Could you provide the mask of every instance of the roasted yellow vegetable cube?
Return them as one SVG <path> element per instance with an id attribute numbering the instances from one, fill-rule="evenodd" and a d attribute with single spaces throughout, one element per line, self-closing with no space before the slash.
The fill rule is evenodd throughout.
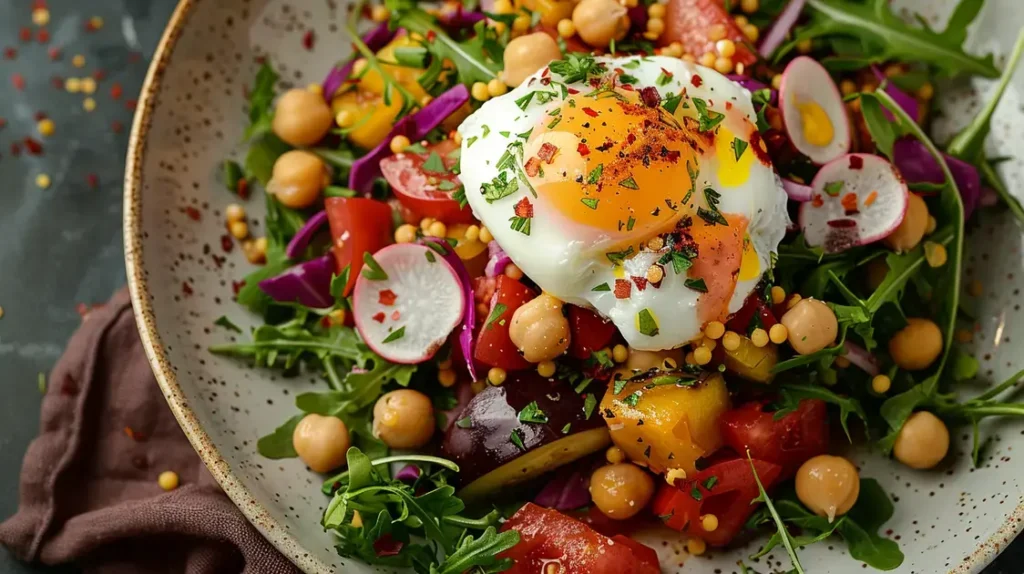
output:
<path id="1" fill-rule="evenodd" d="M 727 370 L 749 381 L 761 383 L 770 383 L 774 377 L 772 370 L 777 363 L 778 353 L 776 345 L 770 343 L 763 347 L 757 347 L 749 338 L 740 336 L 740 346 L 735 350 L 731 351 L 723 348 L 725 355 L 724 363 Z"/>

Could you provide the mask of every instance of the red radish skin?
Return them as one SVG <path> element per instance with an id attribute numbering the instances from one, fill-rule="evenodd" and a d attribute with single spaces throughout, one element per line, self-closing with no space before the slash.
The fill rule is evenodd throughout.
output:
<path id="1" fill-rule="evenodd" d="M 353 313 L 356 327 L 365 343 L 376 353 L 390 362 L 402 364 L 416 364 L 430 359 L 444 343 L 452 331 L 461 322 L 467 303 L 465 293 L 457 273 L 441 254 L 426 246 L 417 244 L 393 244 L 378 251 L 372 256 L 387 275 L 387 279 L 373 279 L 366 276 L 372 270 L 365 264 L 357 279 L 353 293 Z M 401 337 L 394 336 L 402 329 Z"/>
<path id="2" fill-rule="evenodd" d="M 779 109 L 786 131 L 793 146 L 815 164 L 823 165 L 849 152 L 851 145 L 851 127 L 840 91 L 825 68 L 811 57 L 801 56 L 791 61 L 782 74 L 782 81 L 779 91 Z M 832 124 L 834 136 L 831 142 L 826 146 L 818 146 L 807 141 L 803 132 L 803 122 L 796 102 L 812 101 L 822 107 Z"/>
<path id="3" fill-rule="evenodd" d="M 904 181 L 894 166 L 882 157 L 869 154 L 850 154 L 839 158 L 823 166 L 812 183 L 813 196 L 810 201 L 801 204 L 799 215 L 800 227 L 809 245 L 823 247 L 827 253 L 836 253 L 855 246 L 868 244 L 882 239 L 892 233 L 901 223 L 905 215 L 909 199 L 909 191 Z"/>

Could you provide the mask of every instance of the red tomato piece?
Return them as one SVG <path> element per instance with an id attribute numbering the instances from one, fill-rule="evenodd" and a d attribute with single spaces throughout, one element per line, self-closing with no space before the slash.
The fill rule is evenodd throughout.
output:
<path id="1" fill-rule="evenodd" d="M 498 275 L 496 279 L 495 292 L 491 300 L 490 311 L 478 336 L 474 357 L 486 365 L 507 370 L 519 370 L 531 368 L 532 364 L 525 360 L 509 336 L 509 330 L 514 312 L 521 306 L 535 297 L 534 291 L 516 280 L 504 275 Z M 499 309 L 501 314 L 495 314 Z M 497 306 L 502 305 L 504 310 Z"/>
<path id="2" fill-rule="evenodd" d="M 610 538 L 599 534 L 582 522 L 554 510 L 528 503 L 501 527 L 502 532 L 513 528 L 520 533 L 520 542 L 512 548 L 500 554 L 499 558 L 510 558 L 515 562 L 506 574 L 533 574 L 544 572 L 547 564 L 552 563 L 559 564 L 561 574 L 660 574 L 657 555 L 654 550 L 625 536 L 617 535 Z"/>
<path id="3" fill-rule="evenodd" d="M 778 322 L 773 313 L 771 307 L 764 298 L 763 294 L 759 291 L 752 291 L 745 300 L 743 307 L 732 316 L 728 321 L 727 326 L 730 330 L 743 334 L 747 333 L 755 319 L 755 315 L 760 323 L 761 328 L 768 330 Z"/>
<path id="4" fill-rule="evenodd" d="M 776 420 L 773 412 L 764 412 L 764 404 L 760 402 L 750 402 L 724 413 L 718 422 L 725 444 L 738 453 L 745 453 L 748 448 L 752 457 L 777 464 L 783 467 L 781 478 L 791 477 L 807 459 L 827 452 L 829 437 L 829 428 L 826 405 L 822 400 L 808 399 L 800 402 L 796 410 Z"/>
<path id="5" fill-rule="evenodd" d="M 384 158 L 380 163 L 381 172 L 390 185 L 399 202 L 420 217 L 431 217 L 447 223 L 470 223 L 475 221 L 469 207 L 461 208 L 458 202 L 452 198 L 452 192 L 462 186 L 457 174 L 452 173 L 451 168 L 458 163 L 458 156 L 452 152 L 459 148 L 451 139 L 426 146 L 426 152 L 420 153 L 404 152 Z M 443 172 L 424 169 L 424 165 L 433 153 L 440 157 L 445 168 Z"/>
<path id="6" fill-rule="evenodd" d="M 392 210 L 386 203 L 371 199 L 331 197 L 325 200 L 325 208 L 327 212 L 333 243 L 333 249 L 339 273 L 351 264 L 348 282 L 344 292 L 346 296 L 351 292 L 362 266 L 365 252 L 373 253 L 391 243 L 392 227 Z"/>
<path id="7" fill-rule="evenodd" d="M 600 350 L 609 344 L 617 331 L 615 326 L 611 321 L 606 321 L 594 312 L 585 308 L 570 304 L 567 309 L 571 335 L 569 353 L 574 357 L 581 359 L 589 358 L 592 352 Z"/>
<path id="8" fill-rule="evenodd" d="M 669 527 L 703 539 L 712 546 L 725 546 L 742 530 L 745 523 L 757 506 L 750 502 L 760 495 L 748 459 L 736 458 L 715 464 L 684 481 L 677 481 L 676 486 L 661 485 L 652 504 L 652 509 Z M 754 459 L 753 463 L 762 484 L 767 491 L 777 483 L 781 472 L 781 467 L 773 463 Z M 718 519 L 718 528 L 709 532 L 704 530 L 701 517 L 713 513 Z"/>
<path id="9" fill-rule="evenodd" d="M 717 53 L 711 31 L 715 26 L 721 26 L 725 32 L 724 38 L 732 40 L 736 43 L 736 52 L 732 59 L 735 64 L 743 63 L 747 67 L 757 62 L 757 55 L 747 46 L 747 39 L 743 32 L 725 9 L 722 0 L 670 0 L 666 6 L 665 29 L 659 40 L 660 45 L 665 46 L 677 41 L 681 43 L 685 52 L 699 58 L 707 52 Z"/>

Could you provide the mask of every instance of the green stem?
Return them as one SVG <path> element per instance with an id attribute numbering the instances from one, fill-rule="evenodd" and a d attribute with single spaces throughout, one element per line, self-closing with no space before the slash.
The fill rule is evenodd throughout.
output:
<path id="1" fill-rule="evenodd" d="M 237 356 L 250 356 L 271 349 L 289 349 L 309 351 L 326 351 L 332 355 L 340 356 L 354 360 L 358 358 L 358 353 L 354 353 L 349 349 L 340 347 L 333 344 L 314 341 L 295 341 L 283 339 L 270 340 L 247 343 L 211 346 L 208 350 L 212 353 L 217 354 Z"/>
<path id="2" fill-rule="evenodd" d="M 380 466 L 397 462 L 426 463 L 439 465 L 453 472 L 459 472 L 459 467 L 456 463 L 444 458 L 426 455 L 413 455 L 395 455 L 386 457 L 382 457 L 371 461 L 372 466 Z M 346 470 L 329 478 L 324 483 L 324 487 L 325 491 L 333 485 L 347 476 L 350 471 Z"/>
<path id="3" fill-rule="evenodd" d="M 497 78 L 496 73 L 488 67 L 474 58 L 469 54 L 442 29 L 435 24 L 433 18 L 425 12 L 417 8 L 409 11 L 402 16 L 402 25 L 426 37 L 430 31 L 435 35 L 434 41 L 443 43 L 450 51 L 466 63 L 475 68 L 482 74 L 488 78 Z"/>
<path id="4" fill-rule="evenodd" d="M 1024 209 L 1018 199 L 1012 195 L 1006 187 L 1001 178 L 987 159 L 983 159 L 977 166 L 983 178 L 1015 216 L 1019 222 L 1024 223 Z"/>
<path id="5" fill-rule="evenodd" d="M 349 25 L 350 39 L 355 47 L 366 60 L 369 67 L 375 70 L 380 74 L 385 85 L 383 97 L 388 98 L 387 91 L 389 87 L 394 87 L 402 97 L 404 102 L 403 111 L 409 108 L 415 107 L 418 103 L 417 99 L 403 86 L 393 78 L 390 73 L 384 70 L 375 54 L 362 40 L 353 26 Z"/>
<path id="6" fill-rule="evenodd" d="M 343 390 L 344 386 L 342 380 L 335 367 L 333 358 L 331 355 L 327 355 L 321 360 L 328 378 L 329 384 L 332 390 L 339 391 Z"/>
<path id="7" fill-rule="evenodd" d="M 939 408 L 940 413 L 949 416 L 973 420 L 979 419 L 991 416 L 1007 416 L 1024 417 L 1024 403 L 993 403 L 995 404 L 975 405 L 966 404 L 964 405 L 954 405 L 951 407 Z"/>
<path id="8" fill-rule="evenodd" d="M 478 519 L 471 519 L 458 515 L 451 515 L 445 516 L 441 519 L 447 524 L 466 529 L 483 530 L 490 526 L 492 526 L 496 523 L 498 516 L 498 511 L 493 511 Z"/>
<path id="9" fill-rule="evenodd" d="M 968 402 L 981 402 L 993 399 L 1001 393 L 1015 385 L 1024 375 L 1024 368 L 1007 379 L 1002 383 L 996 386 L 982 394 Z"/>

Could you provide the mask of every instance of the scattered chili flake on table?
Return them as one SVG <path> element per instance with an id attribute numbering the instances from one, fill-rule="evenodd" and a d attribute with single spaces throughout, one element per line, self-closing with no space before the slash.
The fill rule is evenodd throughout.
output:
<path id="1" fill-rule="evenodd" d="M 94 189 L 98 187 L 99 183 L 99 178 L 97 174 L 93 173 L 89 173 L 86 177 L 86 181 L 90 188 Z"/>
<path id="2" fill-rule="evenodd" d="M 26 84 L 25 78 L 19 73 L 14 73 L 11 77 L 11 81 L 14 88 L 19 91 L 24 91 Z"/>
<path id="3" fill-rule="evenodd" d="M 121 98 L 123 93 L 123 87 L 118 83 L 114 83 L 110 89 L 110 96 L 115 100 Z"/>
<path id="4" fill-rule="evenodd" d="M 36 156 L 42 155 L 44 150 L 42 144 L 30 137 L 26 137 L 23 141 L 26 148 L 29 154 Z"/>
<path id="5" fill-rule="evenodd" d="M 17 51 L 14 47 L 9 47 L 4 49 L 4 58 L 8 60 L 14 60 L 17 56 Z"/>
<path id="6" fill-rule="evenodd" d="M 182 283 L 182 291 L 185 296 L 191 296 L 194 292 L 192 286 L 186 281 Z"/>
<path id="7" fill-rule="evenodd" d="M 316 36 L 313 30 L 308 30 L 304 35 L 302 40 L 303 46 L 307 51 L 312 51 L 315 45 Z"/>
<path id="8" fill-rule="evenodd" d="M 32 37 L 32 30 L 27 27 L 22 27 L 19 31 L 19 39 L 23 42 L 27 42 L 31 41 Z"/>

